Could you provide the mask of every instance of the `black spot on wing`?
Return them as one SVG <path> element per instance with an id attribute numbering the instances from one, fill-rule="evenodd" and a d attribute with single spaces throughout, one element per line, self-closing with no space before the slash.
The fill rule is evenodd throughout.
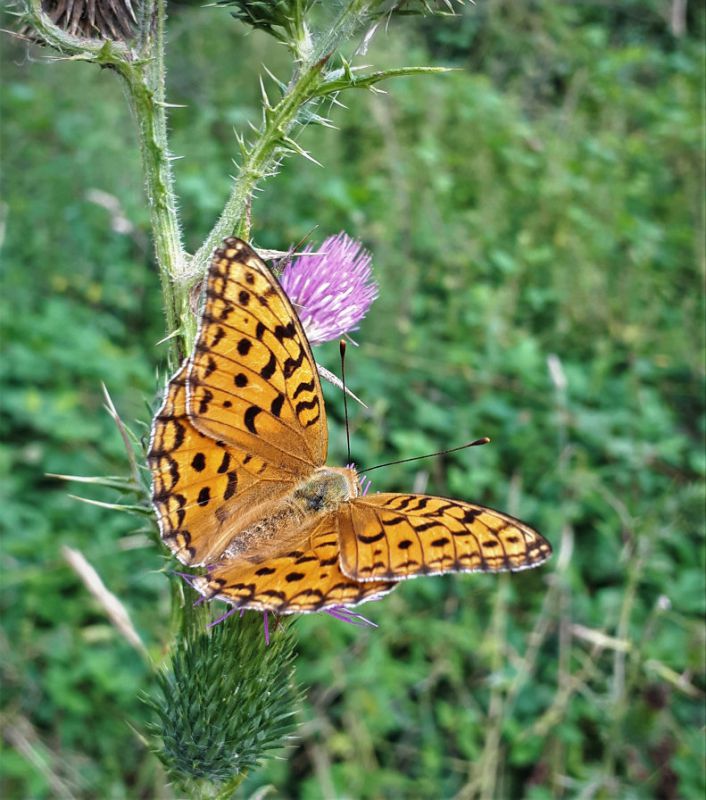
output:
<path id="1" fill-rule="evenodd" d="M 210 377 L 211 374 L 216 371 L 217 367 L 216 363 L 212 356 L 209 355 L 207 361 L 206 366 L 204 370 L 203 377 L 206 378 Z"/>
<path id="2" fill-rule="evenodd" d="M 314 561 L 318 561 L 318 558 L 315 556 L 305 554 L 296 559 L 295 564 L 299 564 L 306 563 Z"/>
<path id="3" fill-rule="evenodd" d="M 237 473 L 234 471 L 232 471 L 227 474 L 228 480 L 227 485 L 222 499 L 226 500 L 230 499 L 236 492 L 238 483 Z"/>
<path id="4" fill-rule="evenodd" d="M 315 382 L 313 378 L 310 382 L 300 382 L 292 396 L 295 400 L 299 395 L 302 391 L 312 392 L 315 388 Z M 287 373 L 287 363 L 294 360 L 288 359 L 285 363 L 285 377 L 291 377 Z M 300 355 L 300 362 L 303 355 L 303 350 Z"/>
<path id="5" fill-rule="evenodd" d="M 172 481 L 170 489 L 175 487 L 179 481 L 180 475 L 177 462 L 173 459 L 169 459 L 169 474 Z"/>
<path id="6" fill-rule="evenodd" d="M 228 452 L 224 452 L 222 461 L 218 468 L 217 472 L 221 474 L 226 473 L 229 469 L 231 457 Z"/>
<path id="7" fill-rule="evenodd" d="M 285 398 L 284 393 L 279 393 L 273 400 L 271 404 L 271 413 L 275 416 L 279 418 L 281 413 L 281 411 Z"/>
<path id="8" fill-rule="evenodd" d="M 275 372 L 277 363 L 274 353 L 270 352 L 270 357 L 266 365 L 260 370 L 260 374 L 265 380 L 269 380 Z"/>
<path id="9" fill-rule="evenodd" d="M 255 424 L 255 419 L 262 410 L 259 406 L 253 405 L 248 407 L 244 415 L 244 423 L 247 429 L 253 434 L 257 434 L 257 430 Z"/>
<path id="10" fill-rule="evenodd" d="M 381 531 L 376 534 L 370 535 L 369 536 L 361 534 L 357 534 L 357 539 L 362 542 L 366 544 L 370 544 L 379 541 L 385 537 L 384 531 Z"/>
<path id="11" fill-rule="evenodd" d="M 209 389 L 204 389 L 199 402 L 198 414 L 205 414 L 208 410 L 210 402 L 213 400 L 213 394 Z"/>
<path id="12" fill-rule="evenodd" d="M 441 537 L 443 538 L 436 539 L 431 542 L 432 547 L 443 547 L 448 544 L 449 544 L 450 540 L 446 537 Z"/>
<path id="13" fill-rule="evenodd" d="M 302 364 L 304 359 L 304 350 L 300 348 L 299 356 L 295 359 L 290 356 L 284 361 L 283 370 L 285 378 L 289 378 Z M 308 384 L 300 384 L 294 394 L 295 398 L 302 389 L 307 387 L 309 391 L 313 390 L 315 384 L 313 380 Z"/>
<path id="14" fill-rule="evenodd" d="M 274 328 L 273 333 L 281 344 L 286 339 L 291 339 L 295 337 L 296 333 L 296 327 L 293 321 L 291 321 L 284 325 L 279 324 Z"/>
<path id="15" fill-rule="evenodd" d="M 301 416 L 302 412 L 316 408 L 318 409 L 319 404 L 319 400 L 316 396 L 309 401 L 301 401 L 296 405 L 295 410 L 297 416 Z M 319 413 L 311 420 L 310 420 L 305 424 L 309 425 L 314 423 L 319 417 Z"/>
<path id="16" fill-rule="evenodd" d="M 215 348 L 219 343 L 225 335 L 225 331 L 222 326 L 218 326 L 214 334 L 211 344 L 211 348 Z"/>
<path id="17" fill-rule="evenodd" d="M 395 506 L 395 510 L 399 511 L 403 511 L 407 509 L 414 499 L 414 497 L 410 496 L 404 496 L 399 503 Z"/>

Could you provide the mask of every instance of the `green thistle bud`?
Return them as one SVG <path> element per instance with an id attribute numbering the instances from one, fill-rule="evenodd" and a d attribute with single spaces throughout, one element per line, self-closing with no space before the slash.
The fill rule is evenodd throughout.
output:
<path id="1" fill-rule="evenodd" d="M 296 30 L 301 21 L 313 4 L 314 0 L 219 0 L 218 4 L 232 7 L 231 13 L 233 17 L 257 29 L 262 30 L 283 42 L 288 43 L 292 38 L 296 38 Z"/>
<path id="2" fill-rule="evenodd" d="M 263 638 L 261 615 L 248 613 L 242 618 L 235 617 L 209 629 L 205 628 L 206 613 L 201 609 L 191 613 L 172 655 L 170 664 L 158 676 L 158 693 L 146 700 L 160 718 L 150 729 L 161 740 L 156 749 L 169 774 L 185 791 L 209 783 L 216 792 L 235 785 L 271 751 L 285 745 L 296 724 L 294 716 L 302 695 L 294 682 L 294 640 L 284 626 L 275 632 L 269 647 Z"/>

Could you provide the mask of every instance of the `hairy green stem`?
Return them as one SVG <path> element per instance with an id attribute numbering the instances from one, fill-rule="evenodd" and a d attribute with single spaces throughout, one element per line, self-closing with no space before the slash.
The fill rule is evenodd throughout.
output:
<path id="1" fill-rule="evenodd" d="M 281 100 L 266 116 L 263 128 L 258 134 L 257 139 L 246 153 L 230 196 L 219 219 L 192 260 L 188 278 L 190 284 L 202 275 L 207 260 L 213 250 L 223 238 L 234 233 L 244 233 L 244 217 L 253 192 L 259 181 L 269 173 L 282 155 L 281 146 L 284 138 L 289 136 L 296 124 L 302 108 L 314 95 L 327 59 L 326 57 L 304 68 L 293 80 Z"/>
<path id="2" fill-rule="evenodd" d="M 318 48 L 319 57 L 334 50 L 340 41 L 352 38 L 354 34 L 365 26 L 373 23 L 382 4 L 382 0 L 351 0 L 343 5 L 337 17 L 329 27 L 328 31 L 324 34 L 319 43 Z"/>
<path id="3" fill-rule="evenodd" d="M 254 144 L 246 151 L 230 196 L 219 219 L 191 261 L 187 282 L 193 283 L 202 275 L 211 252 L 223 238 L 234 233 L 245 235 L 247 224 L 245 217 L 253 193 L 260 180 L 270 174 L 283 154 L 283 139 L 292 137 L 298 124 L 303 125 L 301 110 L 316 98 L 322 85 L 322 73 L 330 57 L 340 44 L 369 22 L 371 10 L 379 4 L 378 0 L 354 0 L 343 5 L 337 17 L 326 33 L 321 36 L 307 59 L 300 46 L 296 51 L 302 59 L 291 80 L 284 95 L 275 107 L 266 112 L 265 120 Z M 299 20 L 299 29 L 305 30 L 304 22 Z M 309 40 L 307 35 L 307 51 L 309 48 Z"/>
<path id="4" fill-rule="evenodd" d="M 120 71 L 127 83 L 131 105 L 137 121 L 142 162 L 154 241 L 155 253 L 160 275 L 165 310 L 167 334 L 170 335 L 183 328 L 185 313 L 188 309 L 187 296 L 183 283 L 186 262 L 177 212 L 170 156 L 168 148 L 165 91 L 164 44 L 165 0 L 155 0 L 152 18 L 144 21 L 144 28 L 141 32 L 141 60 L 133 64 L 124 64 Z M 171 354 L 173 363 L 178 357 L 177 340 L 172 338 Z"/>
<path id="5" fill-rule="evenodd" d="M 41 0 L 29 0 L 28 13 L 32 26 L 46 43 L 75 60 L 87 61 L 111 68 L 125 80 L 133 112 L 137 122 L 143 170 L 154 239 L 155 252 L 161 280 L 168 336 L 189 328 L 188 294 L 184 278 L 186 260 L 181 239 L 167 137 L 164 54 L 165 0 L 147 0 L 141 9 L 137 48 L 133 49 L 127 43 L 110 40 L 96 40 L 69 34 L 54 23 L 42 9 Z M 170 352 L 171 367 L 179 358 L 178 339 L 173 337 Z"/>

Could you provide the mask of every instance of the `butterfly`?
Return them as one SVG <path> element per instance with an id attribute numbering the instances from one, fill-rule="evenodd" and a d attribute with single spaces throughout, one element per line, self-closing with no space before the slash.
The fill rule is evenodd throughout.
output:
<path id="1" fill-rule="evenodd" d="M 521 570 L 538 566 L 552 554 L 550 544 L 528 525 L 506 514 L 476 504 L 423 494 L 383 493 L 364 495 L 355 469 L 328 466 L 326 413 L 316 364 L 299 318 L 274 275 L 246 242 L 230 236 L 215 251 L 206 277 L 203 308 L 193 351 L 169 381 L 163 402 L 153 421 L 148 456 L 155 509 L 162 539 L 184 565 L 206 567 L 206 574 L 190 576 L 190 582 L 206 599 L 219 598 L 236 607 L 285 614 L 351 606 L 386 595 L 404 578 L 453 572 L 493 572 Z"/>

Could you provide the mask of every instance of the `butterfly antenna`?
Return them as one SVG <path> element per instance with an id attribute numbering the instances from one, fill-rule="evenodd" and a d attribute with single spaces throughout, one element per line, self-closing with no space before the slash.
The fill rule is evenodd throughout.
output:
<path id="1" fill-rule="evenodd" d="M 453 448 L 419 456 L 397 460 L 370 467 L 360 468 L 359 473 L 368 473 L 376 469 L 383 467 L 404 463 L 415 461 L 436 456 L 448 454 L 472 447 L 488 444 L 491 440 L 487 437 L 483 437 L 469 443 Z"/>
<path id="2" fill-rule="evenodd" d="M 347 463 L 351 464 L 350 432 L 349 427 L 347 404 L 347 396 L 345 374 L 345 364 L 346 342 L 342 339 L 339 344 L 341 364 L 341 373 L 343 389 L 344 410 L 344 414 L 347 448 Z"/>

